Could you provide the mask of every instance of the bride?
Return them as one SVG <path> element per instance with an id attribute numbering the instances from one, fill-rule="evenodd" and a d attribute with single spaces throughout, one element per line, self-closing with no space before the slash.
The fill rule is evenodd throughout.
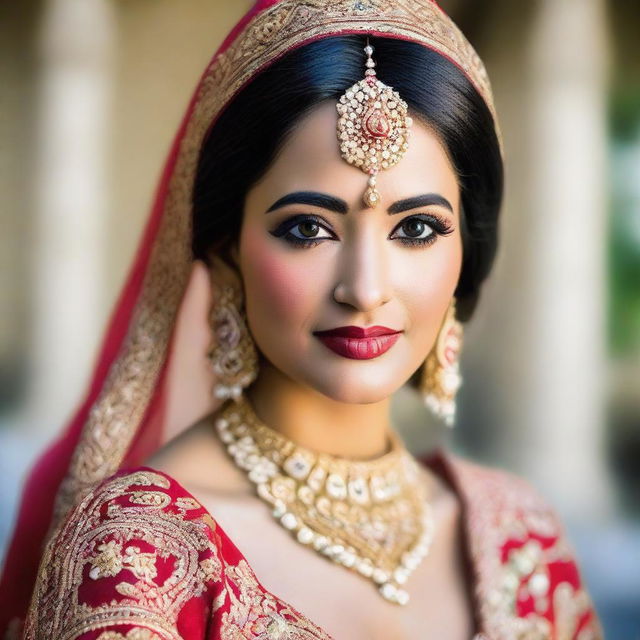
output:
<path id="1" fill-rule="evenodd" d="M 436 638 L 444 640 L 585 639 L 603 637 L 569 544 L 553 511 L 523 479 L 466 461 L 441 448 L 413 457 L 396 432 L 390 416 L 390 396 L 409 383 L 441 420 L 453 424 L 463 321 L 470 319 L 494 257 L 502 189 L 501 143 L 489 81 L 481 61 L 452 21 L 431 0 L 260 0 L 232 31 L 205 71 L 174 141 L 132 272 L 115 310 L 87 399 L 65 433 L 41 459 L 30 478 L 0 587 L 0 632 L 30 639 L 168 640 L 206 638 Z"/>

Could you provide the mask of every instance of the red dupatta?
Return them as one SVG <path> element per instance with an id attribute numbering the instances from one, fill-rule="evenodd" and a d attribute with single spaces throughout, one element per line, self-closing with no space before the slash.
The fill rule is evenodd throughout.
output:
<path id="1" fill-rule="evenodd" d="M 483 64 L 462 33 L 433 0 L 259 0 L 227 36 L 202 75 L 172 145 L 156 193 L 155 199 L 128 279 L 115 305 L 84 401 L 60 437 L 39 458 L 28 477 L 0 581 L 0 637 L 14 624 L 19 625 L 26 615 L 46 536 L 94 485 L 124 467 L 139 465 L 163 443 L 167 401 L 171 394 L 171 353 L 183 297 L 192 265 L 190 204 L 199 151 L 205 135 L 225 107 L 254 76 L 287 52 L 314 40 L 341 34 L 367 34 L 415 41 L 438 52 L 456 64 L 468 77 L 495 116 L 491 88 Z M 214 409 L 213 400 L 205 399 L 202 405 Z"/>

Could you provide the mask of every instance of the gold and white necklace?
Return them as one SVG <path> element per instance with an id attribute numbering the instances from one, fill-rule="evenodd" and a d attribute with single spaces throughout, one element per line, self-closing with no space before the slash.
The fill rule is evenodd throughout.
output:
<path id="1" fill-rule="evenodd" d="M 402 586 L 428 553 L 434 535 L 434 522 L 430 506 L 426 499 L 427 492 L 417 463 L 394 430 L 389 432 L 391 450 L 377 459 L 366 461 L 354 461 L 303 448 L 260 421 L 244 393 L 237 403 L 229 402 L 222 409 L 215 423 L 219 436 L 236 465 L 247 472 L 249 480 L 255 484 L 258 496 L 272 507 L 273 516 L 302 544 L 373 581 L 384 598 L 396 604 L 406 604 L 410 597 Z"/>

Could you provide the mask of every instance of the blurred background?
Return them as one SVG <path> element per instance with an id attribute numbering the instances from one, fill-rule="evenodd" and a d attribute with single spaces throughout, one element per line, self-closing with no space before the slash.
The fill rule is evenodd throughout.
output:
<path id="1" fill-rule="evenodd" d="M 640 37 L 640 3 L 636 0 L 442 0 L 442 4 L 477 48 L 492 78 L 506 146 L 507 187 L 498 260 L 476 316 L 466 329 L 458 424 L 453 434 L 426 430 L 418 408 L 401 394 L 394 406 L 410 446 L 419 451 L 430 437 L 443 437 L 462 455 L 527 476 L 560 512 L 610 640 L 640 639 Z M 0 557 L 10 532 L 24 475 L 36 456 L 68 418 L 84 390 L 106 320 L 132 258 L 164 157 L 197 79 L 224 36 L 251 3 L 247 0 L 25 0 L 0 3 L 0 264 L 0 470 Z"/>

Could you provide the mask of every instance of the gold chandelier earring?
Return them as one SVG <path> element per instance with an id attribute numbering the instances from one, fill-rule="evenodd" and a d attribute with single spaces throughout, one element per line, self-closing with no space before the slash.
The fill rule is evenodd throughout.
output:
<path id="1" fill-rule="evenodd" d="M 239 289 L 229 284 L 224 284 L 221 288 L 219 296 L 211 310 L 210 321 L 214 335 L 214 344 L 207 354 L 216 378 L 213 393 L 215 397 L 224 400 L 232 398 L 235 402 L 239 402 L 242 391 L 256 379 L 258 372 L 258 356 L 254 341 L 249 332 L 243 307 L 243 296 Z"/>
<path id="2" fill-rule="evenodd" d="M 454 426 L 456 407 L 456 394 L 462 382 L 459 370 L 459 358 L 462 345 L 463 329 L 461 323 L 456 320 L 455 297 L 448 310 L 433 348 L 424 362 L 419 387 L 420 392 L 427 407 L 450 428 Z"/>

